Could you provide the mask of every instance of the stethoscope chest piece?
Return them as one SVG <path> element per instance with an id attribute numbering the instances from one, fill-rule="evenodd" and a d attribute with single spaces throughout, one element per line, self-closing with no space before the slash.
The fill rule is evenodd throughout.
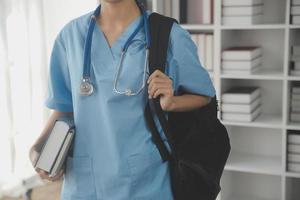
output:
<path id="1" fill-rule="evenodd" d="M 81 83 L 80 86 L 80 95 L 85 96 L 89 96 L 94 92 L 94 88 L 89 79 L 90 78 L 83 78 Z"/>

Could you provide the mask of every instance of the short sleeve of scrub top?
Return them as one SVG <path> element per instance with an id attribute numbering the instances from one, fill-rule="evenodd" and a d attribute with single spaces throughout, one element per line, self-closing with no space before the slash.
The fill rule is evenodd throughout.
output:
<path id="1" fill-rule="evenodd" d="M 189 32 L 184 29 L 176 23 L 174 23 L 171 31 L 169 48 L 167 61 L 166 72 L 173 80 L 173 86 L 175 93 L 175 95 L 179 95 L 178 92 L 183 91 L 187 93 L 212 97 L 215 96 L 215 89 L 208 73 L 199 60 L 197 47 L 191 38 Z"/>
<path id="2" fill-rule="evenodd" d="M 51 56 L 50 63 L 49 75 L 48 88 L 49 86 L 48 92 L 48 96 L 45 103 L 48 108 L 63 112 L 73 112 L 72 99 L 71 87 L 67 59 L 65 46 L 64 46 L 61 33 L 60 33 L 55 40 Z"/>

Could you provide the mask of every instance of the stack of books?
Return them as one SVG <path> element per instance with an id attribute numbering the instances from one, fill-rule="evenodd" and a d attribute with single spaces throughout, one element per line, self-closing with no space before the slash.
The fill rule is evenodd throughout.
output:
<path id="1" fill-rule="evenodd" d="M 300 76 L 300 46 L 295 46 L 297 45 L 293 46 L 292 45 L 291 54 L 292 54 L 291 57 L 291 69 L 290 74 L 294 76 Z"/>
<path id="2" fill-rule="evenodd" d="M 221 101 L 222 99 L 221 105 L 222 119 L 226 121 L 227 121 L 250 122 L 254 120 L 260 115 L 261 111 L 261 92 L 260 88 L 256 87 L 247 87 L 243 86 L 245 87 L 236 87 L 230 88 L 226 93 L 222 94 Z"/>
<path id="3" fill-rule="evenodd" d="M 293 122 L 300 122 L 300 87 L 294 86 L 293 88 L 292 86 L 291 101 L 291 107 L 290 120 Z"/>
<path id="4" fill-rule="evenodd" d="M 291 9 L 291 23 L 294 24 L 300 24 L 300 0 L 292 0 Z"/>
<path id="5" fill-rule="evenodd" d="M 262 49 L 259 47 L 232 47 L 227 49 L 223 50 L 222 55 L 222 70 L 223 74 L 237 74 L 239 75 L 252 74 L 259 71 L 261 67 L 262 59 Z"/>
<path id="6" fill-rule="evenodd" d="M 196 45 L 198 49 L 198 55 L 201 63 L 203 67 L 204 67 L 209 71 L 213 71 L 213 60 L 214 60 L 213 56 L 214 48 L 213 49 L 214 45 L 213 35 L 211 34 L 200 34 L 195 33 L 191 34 L 191 36 L 192 39 Z"/>
<path id="7" fill-rule="evenodd" d="M 223 0 L 222 15 L 223 13 L 222 22 L 225 25 L 250 25 L 262 23 L 263 15 L 263 9 L 262 0 Z"/>
<path id="8" fill-rule="evenodd" d="M 291 172 L 300 172 L 300 133 L 298 132 L 292 132 L 288 134 L 287 154 L 287 170 Z"/>
<path id="9" fill-rule="evenodd" d="M 213 6 L 214 0 L 180 0 L 180 23 L 186 24 L 212 24 L 213 22 Z"/>

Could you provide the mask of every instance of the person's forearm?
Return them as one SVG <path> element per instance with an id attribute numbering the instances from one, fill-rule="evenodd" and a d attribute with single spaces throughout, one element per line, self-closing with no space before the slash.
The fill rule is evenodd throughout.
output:
<path id="1" fill-rule="evenodd" d="M 172 99 L 172 103 L 169 110 L 171 112 L 182 112 L 189 111 L 194 109 L 199 108 L 206 105 L 210 102 L 211 98 L 210 97 L 197 95 L 185 94 L 186 95 L 177 96 L 173 96 Z"/>
<path id="2" fill-rule="evenodd" d="M 37 139 L 33 145 L 34 148 L 38 151 L 40 151 L 42 147 L 42 145 L 47 138 L 54 125 L 56 120 L 61 117 L 64 116 L 73 115 L 73 113 L 69 113 L 56 111 L 53 111 L 50 116 L 46 124 L 46 125 Z"/>

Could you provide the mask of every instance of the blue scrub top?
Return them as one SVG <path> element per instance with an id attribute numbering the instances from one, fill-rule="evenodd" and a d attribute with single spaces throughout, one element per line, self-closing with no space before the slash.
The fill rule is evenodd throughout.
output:
<path id="1" fill-rule="evenodd" d="M 96 25 L 93 34 L 93 40 L 91 52 L 92 60 L 91 79 L 95 88 L 95 92 L 92 96 L 86 97 L 79 95 L 79 88 L 81 81 L 83 69 L 83 50 L 89 22 L 92 13 L 89 13 L 70 22 L 64 27 L 56 38 L 52 53 L 50 65 L 49 94 L 45 104 L 48 108 L 64 112 L 74 112 L 74 119 L 76 127 L 76 133 L 73 157 L 68 157 L 66 173 L 65 172 L 61 198 L 66 200 L 172 200 L 168 162 L 163 163 L 158 150 L 152 140 L 144 118 L 144 109 L 148 98 L 147 87 L 139 95 L 130 97 L 117 94 L 113 91 L 113 83 L 122 47 L 138 25 L 143 16 L 136 18 L 113 44 L 111 49 L 100 27 Z M 171 31 L 167 61 L 166 72 L 173 80 L 173 87 L 175 91 L 180 88 L 199 95 L 214 96 L 215 90 L 208 73 L 202 66 L 198 58 L 197 49 L 188 32 L 182 28 L 178 24 L 174 24 Z M 145 54 L 144 44 L 146 39 L 143 27 L 135 37 L 135 41 L 129 48 L 122 67 L 119 83 L 119 89 L 123 90 L 127 88 L 138 89 L 141 84 L 143 73 Z M 167 145 L 165 137 L 159 125 L 160 133 Z M 157 126 L 159 124 L 156 117 Z"/>

